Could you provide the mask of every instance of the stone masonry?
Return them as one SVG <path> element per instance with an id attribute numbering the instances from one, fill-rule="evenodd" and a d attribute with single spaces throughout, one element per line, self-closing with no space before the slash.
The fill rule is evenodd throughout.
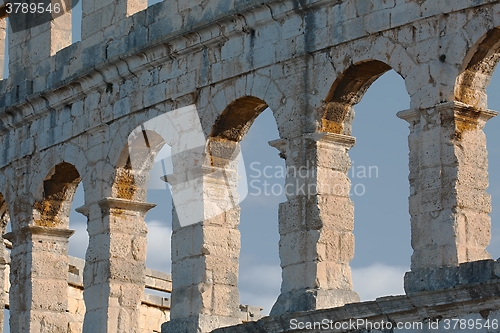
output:
<path id="1" fill-rule="evenodd" d="M 157 152 L 166 144 L 172 146 L 174 173 L 165 177 L 182 201 L 173 211 L 171 309 L 161 332 L 297 332 L 291 323 L 328 317 L 340 321 L 365 318 L 430 323 L 453 319 L 500 320 L 500 268 L 485 250 L 490 240 L 491 201 L 488 192 L 488 162 L 484 124 L 498 113 L 488 110 L 486 88 L 500 56 L 500 0 L 166 0 L 148 8 L 146 0 L 82 0 L 82 41 L 72 44 L 70 1 L 59 1 L 65 13 L 34 25 L 25 20 L 25 29 L 11 29 L 15 15 L 6 13 L 7 2 L 0 0 L 0 65 L 9 46 L 9 77 L 0 82 L 0 218 L 3 236 L 12 243 L 10 258 L 1 242 L 0 279 L 10 278 L 9 300 L 11 332 L 151 333 L 144 325 L 143 293 L 147 284 L 145 215 L 153 206 L 145 201 L 149 172 Z M 371 84 L 386 71 L 395 70 L 404 80 L 412 107 L 397 114 L 409 124 L 409 206 L 413 252 L 410 271 L 405 276 L 406 295 L 360 303 L 352 284 L 349 264 L 354 254 L 354 208 L 349 196 L 349 150 L 356 143 L 351 131 L 355 107 Z M 307 168 L 307 178 L 289 171 L 286 181 L 288 199 L 279 208 L 280 253 L 282 272 L 281 292 L 268 318 L 243 324 L 238 291 L 238 261 L 240 246 L 238 197 L 234 194 L 239 144 L 258 115 L 268 107 L 273 112 L 281 138 L 272 142 L 290 170 Z M 81 182 L 85 191 L 85 205 L 78 210 L 87 217 L 89 240 L 80 292 L 68 293 L 68 272 L 72 265 L 67 253 L 69 213 L 74 192 Z M 143 125 L 186 108 L 197 111 L 196 121 L 186 120 L 164 131 Z M 185 194 L 185 182 L 196 184 L 198 217 L 190 220 L 184 214 L 193 203 Z M 74 318 L 75 299 L 83 299 L 85 312 Z M 198 121 L 201 129 L 194 146 L 192 139 Z M 135 145 L 141 134 L 147 144 Z M 5 235 L 9 221 L 13 230 Z"/>

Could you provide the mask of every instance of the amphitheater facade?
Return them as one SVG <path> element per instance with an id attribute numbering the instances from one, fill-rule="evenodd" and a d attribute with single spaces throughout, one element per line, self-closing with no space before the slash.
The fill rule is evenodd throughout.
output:
<path id="1" fill-rule="evenodd" d="M 0 297 L 10 308 L 10 332 L 90 333 L 195 332 L 333 332 L 361 330 L 356 326 L 337 326 L 333 323 L 361 320 L 423 323 L 413 331 L 450 332 L 445 323 L 475 323 L 474 332 L 492 332 L 500 319 L 500 263 L 489 258 L 491 198 L 488 192 L 488 160 L 483 125 L 498 113 L 487 108 L 486 88 L 500 56 L 500 0 L 167 0 L 148 7 L 146 0 L 82 0 L 82 41 L 71 43 L 71 12 L 35 24 L 24 15 L 24 25 L 10 30 L 6 41 L 7 19 L 14 21 L 17 15 L 5 13 L 10 3 L 0 0 L 0 56 L 9 48 L 9 77 L 0 82 L 0 210 L 4 239 L 0 279 L 11 281 L 8 293 L 0 290 Z M 405 294 L 362 303 L 352 285 L 350 265 L 354 252 L 354 208 L 349 196 L 349 150 L 356 142 L 351 133 L 354 106 L 377 78 L 392 69 L 404 79 L 412 107 L 397 114 L 409 124 L 409 205 L 413 252 L 410 271 L 405 276 Z M 236 187 L 239 144 L 257 116 L 268 107 L 272 110 L 281 138 L 271 143 L 289 167 L 309 166 L 311 178 L 287 174 L 286 185 L 300 189 L 302 185 L 316 189 L 312 194 L 294 190 L 279 207 L 280 256 L 282 271 L 281 293 L 268 317 L 260 319 L 258 308 L 240 306 L 238 290 L 239 220 Z M 172 275 L 146 269 L 146 214 L 153 206 L 145 201 L 149 172 L 157 153 L 166 143 L 172 147 L 174 172 L 164 178 L 172 185 L 175 204 L 172 240 Z M 89 245 L 84 261 L 68 257 L 69 213 L 75 189 L 82 182 L 86 204 L 77 210 L 88 218 Z M 145 288 L 171 292 L 171 299 L 145 296 Z M 60 1 L 62 8 L 69 11 L 69 1 Z M 315 324 L 331 319 L 321 329 Z M 9 221 L 13 231 L 5 233 Z"/>

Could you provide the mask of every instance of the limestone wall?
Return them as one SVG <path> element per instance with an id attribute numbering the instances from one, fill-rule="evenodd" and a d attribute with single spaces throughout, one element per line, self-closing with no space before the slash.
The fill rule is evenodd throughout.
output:
<path id="1" fill-rule="evenodd" d="M 166 297 L 150 294 L 151 290 L 161 291 L 166 295 L 171 294 L 171 275 L 160 272 L 149 270 L 148 271 L 146 288 L 143 295 L 140 308 L 140 332 L 145 333 L 161 332 L 161 325 L 165 322 L 169 320 L 170 304 L 170 299 Z M 69 261 L 68 284 L 67 290 L 68 294 L 68 302 L 67 311 L 69 318 L 69 322 L 68 333 L 73 333 L 82 332 L 82 325 L 84 320 L 85 310 L 85 305 L 83 297 L 83 277 L 82 275 L 85 261 L 71 256 Z M 10 285 L 7 278 L 5 288 L 6 293 L 9 293 Z M 7 297 L 5 307 L 9 308 L 9 302 Z M 10 264 L 6 268 L 8 275 L 10 270 Z"/>

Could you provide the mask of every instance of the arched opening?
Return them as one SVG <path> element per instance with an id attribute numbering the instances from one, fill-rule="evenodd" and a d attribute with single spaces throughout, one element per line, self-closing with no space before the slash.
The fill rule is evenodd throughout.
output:
<path id="1" fill-rule="evenodd" d="M 257 306 L 262 308 L 262 315 L 268 315 L 280 292 L 281 274 L 280 262 L 278 252 L 279 235 L 278 230 L 278 205 L 286 200 L 284 185 L 286 175 L 284 160 L 279 157 L 275 148 L 269 146 L 268 142 L 279 138 L 275 120 L 271 110 L 268 108 L 257 117 L 247 134 L 241 142 L 241 149 L 244 162 L 246 177 L 239 180 L 247 182 L 248 193 L 245 199 L 240 203 L 241 209 L 240 225 L 241 243 L 239 279 L 240 299 L 241 304 Z"/>
<path id="2" fill-rule="evenodd" d="M 219 141 L 226 140 L 237 142 L 241 141 L 248 131 L 257 117 L 268 107 L 266 103 L 260 99 L 252 96 L 245 96 L 234 101 L 228 105 L 218 118 L 212 129 L 210 137 Z"/>
<path id="3" fill-rule="evenodd" d="M 500 100 L 498 92 L 500 88 L 500 72 L 496 70 L 500 57 L 500 28 L 495 28 L 486 33 L 469 51 L 465 58 L 461 74 L 457 78 L 456 82 L 455 95 L 456 100 L 465 104 L 470 105 L 480 110 L 485 110 L 490 109 L 496 111 L 500 111 Z M 500 138 L 500 134 L 497 129 L 500 120 L 497 116 L 488 121 L 484 128 L 484 132 L 487 138 L 486 144 L 487 148 L 488 177 L 489 185 L 487 190 L 491 197 L 491 240 L 487 249 L 493 258 L 500 258 L 500 226 L 496 222 L 500 217 L 499 207 L 500 187 L 500 176 L 496 171 L 500 166 L 500 150 L 496 144 Z"/>
<path id="4" fill-rule="evenodd" d="M 147 229 L 146 240 L 147 246 L 145 258 L 146 265 L 144 290 L 140 305 L 138 326 L 141 331 L 160 331 L 162 323 L 167 322 L 170 318 L 170 299 L 172 288 L 170 249 L 170 245 L 172 218 L 172 197 L 170 191 L 170 187 L 164 180 L 165 175 L 172 173 L 171 148 L 163 137 L 165 133 L 161 131 L 156 132 L 157 128 L 169 131 L 167 120 L 160 116 L 138 126 L 129 136 L 127 145 L 121 155 L 113 189 L 113 194 L 119 198 L 128 200 L 132 203 L 138 201 L 157 205 L 146 214 L 144 221 Z"/>
<path id="5" fill-rule="evenodd" d="M 494 260 L 500 258 L 500 223 L 496 222 L 500 220 L 500 173 L 495 171 L 500 169 L 500 146 L 496 143 L 500 141 L 500 131 L 497 130 L 500 125 L 500 118 L 496 117 L 488 121 L 487 125 L 484 129 L 487 139 L 488 161 L 488 166 L 489 182 L 488 193 L 490 193 L 492 202 L 492 209 L 490 215 L 492 223 L 491 226 L 491 239 L 490 244 L 487 249 Z M 500 96 L 497 91 L 500 91 L 500 71 L 496 70 L 493 74 L 489 85 L 487 88 L 488 108 L 495 111 L 500 110 Z"/>
<path id="6" fill-rule="evenodd" d="M 380 61 L 372 60 L 352 65 L 338 78 L 334 82 L 326 98 L 322 118 L 321 130 L 325 132 L 350 135 L 351 131 L 350 122 L 352 122 L 352 107 L 359 102 L 372 83 L 385 73 L 391 69 L 388 65 Z"/>
<path id="7" fill-rule="evenodd" d="M 487 208 L 491 222 L 491 227 L 489 219 L 482 219 L 489 224 L 478 229 L 475 235 L 470 235 L 469 239 L 476 239 L 480 245 L 488 244 L 487 250 L 494 259 L 500 257 L 500 226 L 496 222 L 500 217 L 499 211 L 500 177 L 496 171 L 500 165 L 500 150 L 496 144 L 500 138 L 500 134 L 497 129 L 500 119 L 497 117 L 481 119 L 478 112 L 489 110 L 500 111 L 500 100 L 498 92 L 500 88 L 500 72 L 496 70 L 500 57 L 500 28 L 497 27 L 489 31 L 470 48 L 464 60 L 460 74 L 456 79 L 455 94 L 455 100 L 469 106 L 473 107 L 481 121 L 473 126 L 472 129 L 479 130 L 481 139 L 475 141 L 486 141 L 486 150 L 474 149 L 475 159 L 487 166 L 488 174 L 475 175 L 476 187 L 484 190 L 487 186 L 487 191 L 491 196 L 491 210 Z M 482 128 L 484 135 L 480 132 Z"/>
<path id="8" fill-rule="evenodd" d="M 455 96 L 455 100 L 471 106 L 483 109 L 487 109 L 487 94 L 486 90 L 490 82 L 493 73 L 500 58 L 500 28 L 496 28 L 489 31 L 468 53 L 464 62 L 464 66 L 456 81 Z"/>
<path id="9" fill-rule="evenodd" d="M 69 228 L 69 218 L 71 205 L 77 187 L 80 182 L 80 176 L 75 167 L 71 163 L 63 162 L 53 168 L 45 179 L 43 183 L 42 193 L 43 199 L 35 202 L 34 209 L 34 224 L 38 226 L 46 227 Z"/>
<path id="10" fill-rule="evenodd" d="M 150 171 L 147 189 L 147 202 L 157 205 L 148 212 L 145 220 L 148 229 L 147 240 L 146 274 L 145 299 L 140 307 L 142 312 L 140 328 L 144 331 L 158 331 L 162 324 L 170 320 L 170 304 L 172 288 L 171 265 L 172 203 L 171 186 L 164 181 L 164 177 L 173 173 L 171 154 L 171 147 L 166 143 L 158 152 Z"/>
<path id="11" fill-rule="evenodd" d="M 238 276 L 241 310 L 246 313 L 248 320 L 256 320 L 262 315 L 268 315 L 279 294 L 281 279 L 281 272 L 278 251 L 279 236 L 278 231 L 278 204 L 286 200 L 284 192 L 285 170 L 284 162 L 269 142 L 278 139 L 279 135 L 273 114 L 264 101 L 252 96 L 245 96 L 230 103 L 214 124 L 210 138 L 211 165 L 224 168 L 232 161 L 238 160 L 240 221 L 238 226 L 241 239 Z M 240 152 L 243 159 L 236 159 Z"/>
<path id="12" fill-rule="evenodd" d="M 71 325 L 81 328 L 84 319 L 85 311 L 85 303 L 83 297 L 84 286 L 83 281 L 83 274 L 85 263 L 85 255 L 88 248 L 89 240 L 87 229 L 87 217 L 76 211 L 76 208 L 83 207 L 85 203 L 83 182 L 80 182 L 77 187 L 71 205 L 69 220 L 69 229 L 74 230 L 74 234 L 70 238 L 68 244 L 68 262 L 69 266 L 68 271 L 68 308 L 67 312 L 71 319 Z"/>
<path id="13" fill-rule="evenodd" d="M 154 132 L 140 128 L 129 136 L 128 144 L 123 150 L 117 165 L 116 173 L 112 191 L 113 197 L 122 199 L 140 201 L 145 201 L 147 196 L 147 188 L 151 169 L 157 154 L 161 149 L 165 142 L 161 136 Z"/>
<path id="14" fill-rule="evenodd" d="M 171 227 L 172 221 L 172 203 L 171 186 L 163 180 L 163 177 L 173 173 L 173 168 L 171 156 L 171 147 L 166 143 L 158 153 L 150 172 L 148 186 L 147 197 L 147 201 L 157 205 L 147 215 L 146 222 L 148 226 L 148 255 L 146 261 L 147 267 L 158 271 L 171 272 L 171 256 L 164 253 L 170 253 L 170 240 L 172 231 Z"/>
<path id="15" fill-rule="evenodd" d="M 349 152 L 351 166 L 347 174 L 351 184 L 349 195 L 354 204 L 354 226 L 355 246 L 354 257 L 351 263 L 354 292 L 358 292 L 361 300 L 372 300 L 377 297 L 404 293 L 403 286 L 404 273 L 409 269 L 411 253 L 410 240 L 410 226 L 408 212 L 408 193 L 408 162 L 407 127 L 395 116 L 396 112 L 408 109 L 410 104 L 403 80 L 399 74 L 391 70 L 390 66 L 380 61 L 371 60 L 352 65 L 335 81 L 327 96 L 322 115 L 321 130 L 325 132 L 347 135 L 353 135 L 356 139 L 356 144 Z"/>
<path id="16" fill-rule="evenodd" d="M 85 255 L 88 245 L 88 235 L 86 230 L 87 226 L 87 218 L 83 215 L 75 210 L 78 208 L 84 206 L 85 203 L 83 183 L 81 181 L 76 188 L 71 207 L 69 219 L 69 227 L 71 230 L 75 230 L 75 232 L 69 241 L 68 248 L 68 254 L 74 257 L 84 259 Z"/>
<path id="17" fill-rule="evenodd" d="M 68 260 L 68 240 L 74 232 L 68 229 L 71 203 L 77 186 L 80 181 L 79 173 L 74 166 L 66 162 L 62 162 L 53 167 L 43 181 L 35 184 L 35 200 L 32 206 L 28 204 L 21 214 L 27 214 L 22 217 L 16 214 L 17 222 L 10 233 L 3 236 L 12 243 L 10 274 L 11 289 L 9 308 L 12 314 L 10 324 L 11 331 L 19 331 L 26 324 L 22 321 L 35 317 L 40 319 L 42 330 L 48 327 L 52 330 L 66 330 L 68 326 L 81 326 L 81 320 L 73 321 L 72 315 L 67 315 L 69 302 L 68 285 L 68 274 L 70 266 Z M 43 294 L 47 296 L 38 297 Z M 27 267 L 32 268 L 27 271 Z"/>
<path id="18" fill-rule="evenodd" d="M 66 295 L 66 299 L 57 299 L 67 306 L 65 310 L 68 315 L 68 325 L 81 328 L 85 312 L 85 306 L 83 300 L 83 274 L 84 262 L 82 254 L 87 250 L 88 240 L 86 229 L 86 220 L 77 215 L 77 220 L 73 220 L 74 215 L 72 207 L 78 207 L 83 206 L 83 188 L 79 173 L 73 164 L 63 162 L 56 165 L 49 173 L 43 183 L 42 200 L 34 202 L 34 222 L 35 226 L 53 229 L 53 233 L 48 230 L 41 233 L 54 237 L 53 241 L 60 246 L 59 261 L 66 263 L 66 269 L 58 273 L 57 280 L 64 280 L 65 284 L 60 281 L 54 282 L 54 289 L 62 288 Z M 70 255 L 70 250 L 80 257 L 76 258 Z M 74 236 L 73 231 L 77 232 L 77 238 L 70 240 Z M 44 267 L 49 271 L 53 267 Z M 40 242 L 47 241 L 41 238 Z"/>
<path id="19" fill-rule="evenodd" d="M 348 173 L 351 183 L 351 199 L 354 203 L 355 211 L 354 217 L 355 255 L 351 263 L 352 269 L 354 289 L 359 293 L 361 300 L 371 300 L 382 296 L 404 294 L 403 285 L 404 273 L 409 270 L 412 252 L 408 208 L 409 187 L 408 182 L 408 128 L 394 115 L 399 111 L 409 108 L 410 102 L 403 80 L 395 71 L 389 71 L 376 80 L 363 96 L 360 102 L 355 107 L 356 115 L 353 122 L 353 135 L 356 139 L 356 144 L 350 152 L 352 166 Z M 391 101 L 386 103 L 381 101 Z"/>

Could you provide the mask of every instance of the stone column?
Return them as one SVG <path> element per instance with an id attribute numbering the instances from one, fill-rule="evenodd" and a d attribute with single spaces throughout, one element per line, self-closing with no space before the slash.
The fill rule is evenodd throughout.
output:
<path id="1" fill-rule="evenodd" d="M 41 0 L 36 3 L 42 3 L 45 9 L 51 4 L 53 10 L 52 13 L 46 11 L 42 14 L 22 14 L 20 10 L 17 14 L 10 14 L 9 17 L 10 26 L 13 28 L 9 30 L 9 49 L 10 61 L 9 66 L 11 75 L 18 75 L 27 80 L 34 79 L 39 76 L 46 76 L 55 69 L 49 67 L 45 68 L 39 68 L 36 66 L 46 59 L 54 55 L 60 50 L 72 44 L 71 7 L 71 0 Z M 32 72 L 27 72 L 33 66 Z M 32 86 L 24 89 L 31 90 Z"/>
<path id="2" fill-rule="evenodd" d="M 272 316 L 289 312 L 306 311 L 341 306 L 347 303 L 358 302 L 360 297 L 352 290 L 351 270 L 349 264 L 354 255 L 354 208 L 349 196 L 351 184 L 347 174 L 351 166 L 348 150 L 355 144 L 355 137 L 326 133 L 313 133 L 289 140 L 280 140 L 269 143 L 281 151 L 280 155 L 286 159 L 287 173 L 285 189 L 288 201 L 279 205 L 279 222 L 280 242 L 279 247 L 282 271 L 282 280 L 281 293 L 271 312 Z"/>
<path id="3" fill-rule="evenodd" d="M 405 289 L 412 290 L 411 285 L 418 282 L 413 279 L 421 279 L 420 275 L 429 276 L 431 270 L 446 267 L 457 266 L 461 263 L 491 258 L 486 249 L 490 241 L 490 223 L 491 199 L 486 190 L 488 186 L 488 165 L 485 134 L 483 128 L 487 120 L 497 115 L 496 111 L 480 110 L 458 102 L 437 105 L 431 109 L 402 111 L 397 115 L 410 123 L 409 147 L 410 187 L 409 207 L 411 219 L 412 241 L 413 252 L 411 263 L 411 273 L 405 276 Z M 421 275 L 412 274 L 420 271 Z"/>
<path id="4" fill-rule="evenodd" d="M 103 333 L 139 333 L 139 314 L 141 301 L 145 285 L 146 254 L 147 242 L 147 227 L 144 221 L 145 213 L 156 205 L 147 203 L 115 198 L 105 198 L 94 204 L 77 209 L 88 217 L 89 246 L 86 255 L 86 264 L 84 270 L 84 298 L 86 311 L 83 328 L 83 332 L 90 333 L 98 332 Z"/>
<path id="5" fill-rule="evenodd" d="M 28 226 L 3 236 L 12 242 L 10 284 L 10 326 L 11 332 L 43 332 L 66 333 L 68 328 L 68 319 L 66 311 L 68 306 L 68 258 L 67 254 L 69 237 L 73 234 L 73 230 L 34 226 Z"/>
<path id="6" fill-rule="evenodd" d="M 214 166 L 182 168 L 176 168 L 177 163 L 187 158 L 173 159 L 176 174 L 167 176 L 167 180 L 172 186 L 174 205 L 172 244 L 172 304 L 170 316 L 171 320 L 162 326 L 162 333 L 173 333 L 210 332 L 217 328 L 234 325 L 241 323 L 239 316 L 238 265 L 240 246 L 240 234 L 238 229 L 240 214 L 237 191 L 237 162 L 230 156 L 236 156 L 239 151 L 239 144 L 235 142 L 211 142 L 212 151 L 211 160 Z"/>

